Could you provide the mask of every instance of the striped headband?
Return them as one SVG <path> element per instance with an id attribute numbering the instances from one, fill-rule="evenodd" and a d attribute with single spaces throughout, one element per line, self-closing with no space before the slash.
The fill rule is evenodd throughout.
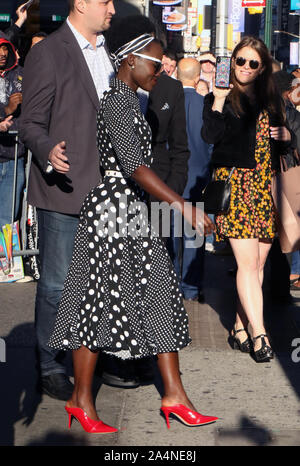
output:
<path id="1" fill-rule="evenodd" d="M 123 59 L 127 58 L 130 53 L 136 52 L 142 49 L 148 45 L 148 44 L 154 40 L 154 38 L 151 34 L 147 33 L 145 33 L 120 47 L 116 52 L 112 53 L 111 52 L 111 57 L 114 62 L 117 72 L 120 67 Z"/>

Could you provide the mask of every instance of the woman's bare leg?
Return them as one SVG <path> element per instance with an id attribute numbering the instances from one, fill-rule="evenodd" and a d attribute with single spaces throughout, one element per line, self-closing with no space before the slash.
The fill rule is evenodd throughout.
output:
<path id="1" fill-rule="evenodd" d="M 73 358 L 74 380 L 75 378 L 74 390 L 71 399 L 67 402 L 67 406 L 72 407 L 78 407 L 84 410 L 91 419 L 95 420 L 99 420 L 96 410 L 92 393 L 92 386 L 95 369 L 98 357 L 98 353 L 91 352 L 87 347 L 81 345 L 81 348 L 77 350 L 73 350 L 72 354 Z"/>
<path id="2" fill-rule="evenodd" d="M 162 398 L 162 406 L 170 406 L 176 404 L 182 404 L 193 410 L 196 410 L 192 403 L 190 401 L 187 396 L 183 386 L 180 374 L 179 365 L 179 358 L 177 352 L 172 352 L 168 353 L 162 353 L 158 355 L 158 367 L 163 381 L 164 389 L 164 395 Z"/>
<path id="3" fill-rule="evenodd" d="M 265 333 L 263 314 L 263 299 L 262 292 L 263 270 L 267 256 L 271 246 L 269 243 L 262 243 L 257 239 L 230 239 L 230 243 L 235 256 L 238 268 L 237 273 L 237 289 L 241 305 L 247 318 L 251 325 L 254 336 Z M 243 320 L 238 314 L 236 325 L 244 326 Z M 256 343 L 257 349 L 261 346 L 261 342 L 257 339 Z"/>
<path id="4" fill-rule="evenodd" d="M 250 323 L 253 330 L 256 334 L 263 333 L 264 329 L 263 320 L 263 304 L 262 291 L 259 276 L 259 244 L 258 239 L 229 239 L 236 259 L 238 269 L 236 278 L 237 290 L 241 304 Z"/>

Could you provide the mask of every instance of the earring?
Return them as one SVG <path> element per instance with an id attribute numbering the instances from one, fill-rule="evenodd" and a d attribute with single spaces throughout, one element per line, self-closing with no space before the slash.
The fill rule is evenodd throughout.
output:
<path id="1" fill-rule="evenodd" d="M 134 69 L 136 67 L 133 65 L 131 65 L 131 69 Z"/>

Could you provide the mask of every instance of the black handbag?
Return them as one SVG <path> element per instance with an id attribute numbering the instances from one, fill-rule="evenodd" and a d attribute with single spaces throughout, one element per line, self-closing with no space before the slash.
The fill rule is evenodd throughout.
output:
<path id="1" fill-rule="evenodd" d="M 210 181 L 203 191 L 202 194 L 202 202 L 204 202 L 204 212 L 212 214 L 227 214 L 230 208 L 231 188 L 231 184 L 230 180 L 235 169 L 233 166 L 226 180 L 214 180 Z"/>

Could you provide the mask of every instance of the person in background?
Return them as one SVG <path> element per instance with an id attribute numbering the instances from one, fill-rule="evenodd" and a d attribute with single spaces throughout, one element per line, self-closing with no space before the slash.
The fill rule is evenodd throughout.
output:
<path id="1" fill-rule="evenodd" d="M 23 143 L 19 140 L 16 173 L 17 173 L 16 184 L 16 197 L 14 209 L 13 210 L 13 194 L 15 163 L 15 136 L 7 133 L 10 130 L 18 131 L 19 127 L 20 107 L 22 100 L 22 82 L 23 70 L 18 64 L 18 57 L 15 49 L 12 43 L 3 38 L 0 38 L 0 119 L 2 119 L 2 127 L 7 129 L 0 137 L 0 227 L 17 219 L 21 203 L 21 197 L 25 179 L 24 162 L 25 149 Z M 14 210 L 14 219 L 12 219 L 12 211 Z"/>
<path id="2" fill-rule="evenodd" d="M 296 109 L 296 110 L 300 111 L 300 70 L 296 68 L 291 74 L 294 79 L 293 80 L 292 87 L 292 91 L 289 96 L 290 101 L 292 102 Z"/>
<path id="3" fill-rule="evenodd" d="M 199 81 L 196 87 L 196 92 L 202 96 L 205 97 L 209 92 L 210 87 L 208 82 L 207 81 L 203 79 L 199 79 Z M 209 252 L 209 253 L 213 253 L 215 252 L 215 248 L 214 244 L 215 240 L 215 234 L 213 233 L 210 235 L 206 236 L 205 243 L 205 250 Z M 209 214 L 209 218 L 214 222 L 214 216 L 213 214 Z M 213 146 L 209 146 L 211 151 Z M 202 120 L 202 115 L 201 118 Z"/>
<path id="4" fill-rule="evenodd" d="M 266 45 L 259 39 L 247 35 L 234 49 L 231 62 L 231 84 L 229 89 L 213 88 L 213 93 L 206 95 L 204 105 L 202 135 L 205 141 L 214 145 L 212 157 L 212 163 L 216 173 L 216 180 L 225 180 L 231 175 L 231 194 L 230 209 L 228 213 L 216 216 L 217 239 L 229 239 L 237 264 L 236 284 L 239 299 L 235 323 L 230 335 L 233 346 L 244 352 L 253 352 L 256 362 L 269 362 L 274 356 L 265 328 L 263 312 L 263 298 L 262 287 L 265 264 L 276 232 L 274 207 L 271 192 L 271 177 L 275 170 L 280 170 L 280 156 L 290 148 L 292 136 L 285 124 L 285 117 L 282 105 L 282 101 L 275 88 L 272 76 L 272 60 Z M 253 346 L 248 331 L 249 322 L 251 326 Z"/>
<path id="5" fill-rule="evenodd" d="M 173 77 L 176 78 L 177 57 L 177 56 L 176 52 L 170 49 L 166 49 L 164 52 L 162 60 L 163 68 L 163 72 L 166 73 L 169 77 Z"/>
<path id="6" fill-rule="evenodd" d="M 36 33 L 32 36 L 31 43 L 31 48 L 38 43 L 45 39 L 48 35 L 44 32 L 40 31 L 41 32 Z"/>
<path id="7" fill-rule="evenodd" d="M 26 9 L 22 11 L 23 5 L 24 7 L 25 2 L 20 5 L 16 11 L 16 14 L 18 18 L 14 24 L 4 31 L 5 37 L 16 47 L 18 47 L 18 42 L 22 26 L 23 26 L 27 19 L 27 9 Z"/>
<path id="8" fill-rule="evenodd" d="M 188 179 L 182 196 L 188 202 L 195 204 L 201 201 L 202 191 L 209 181 L 210 175 L 209 169 L 211 152 L 210 147 L 202 138 L 201 134 L 203 106 L 204 97 L 198 94 L 196 90 L 200 77 L 200 64 L 198 60 L 194 58 L 184 58 L 179 61 L 178 66 L 178 80 L 182 83 L 184 92 L 185 102 L 186 126 L 190 156 L 188 162 Z M 200 302 L 204 302 L 203 282 L 204 276 L 204 259 L 205 241 L 201 247 L 191 247 L 192 241 L 187 232 L 186 223 L 184 223 L 182 238 L 174 237 L 174 258 L 175 269 L 180 280 L 181 288 L 185 299 Z M 175 211 L 175 223 L 180 220 Z"/>
<path id="9" fill-rule="evenodd" d="M 86 195 L 101 179 L 96 137 L 97 130 L 96 119 L 100 98 L 109 86 L 109 79 L 114 73 L 113 66 L 107 52 L 102 32 L 110 28 L 110 22 L 115 12 L 112 0 L 101 2 L 97 0 L 69 0 L 70 12 L 65 23 L 45 40 L 30 49 L 25 62 L 24 81 L 24 96 L 22 109 L 21 138 L 33 154 L 28 189 L 28 202 L 37 209 L 38 216 L 40 272 L 40 278 L 37 285 L 36 304 L 36 330 L 42 391 L 55 399 L 68 400 L 73 390 L 73 386 L 66 374 L 66 367 L 57 360 L 59 352 L 48 346 L 48 342 L 55 320 L 65 279 L 72 255 L 74 239 L 79 219 L 80 208 Z"/>
<path id="10" fill-rule="evenodd" d="M 199 79 L 199 81 L 196 87 L 196 92 L 204 97 L 206 95 L 209 93 L 209 83 L 203 79 Z"/>
<path id="11" fill-rule="evenodd" d="M 197 59 L 199 60 L 201 67 L 200 79 L 202 79 L 208 82 L 209 86 L 209 91 L 211 92 L 213 88 L 213 84 L 215 76 L 216 66 L 216 58 L 213 53 L 209 52 L 208 53 L 204 53 L 200 55 Z"/>
<path id="12" fill-rule="evenodd" d="M 278 71 L 273 74 L 273 78 L 278 92 L 284 100 L 285 104 L 286 116 L 289 127 L 297 138 L 297 146 L 298 156 L 300 156 L 300 113 L 296 108 L 294 103 L 297 98 L 298 88 L 295 89 L 294 76 L 285 71 Z M 290 259 L 290 290 L 296 291 L 300 290 L 300 251 L 296 251 L 286 256 Z M 293 158 L 295 154 L 291 153 L 286 161 L 288 166 L 293 166 L 294 162 Z"/>

